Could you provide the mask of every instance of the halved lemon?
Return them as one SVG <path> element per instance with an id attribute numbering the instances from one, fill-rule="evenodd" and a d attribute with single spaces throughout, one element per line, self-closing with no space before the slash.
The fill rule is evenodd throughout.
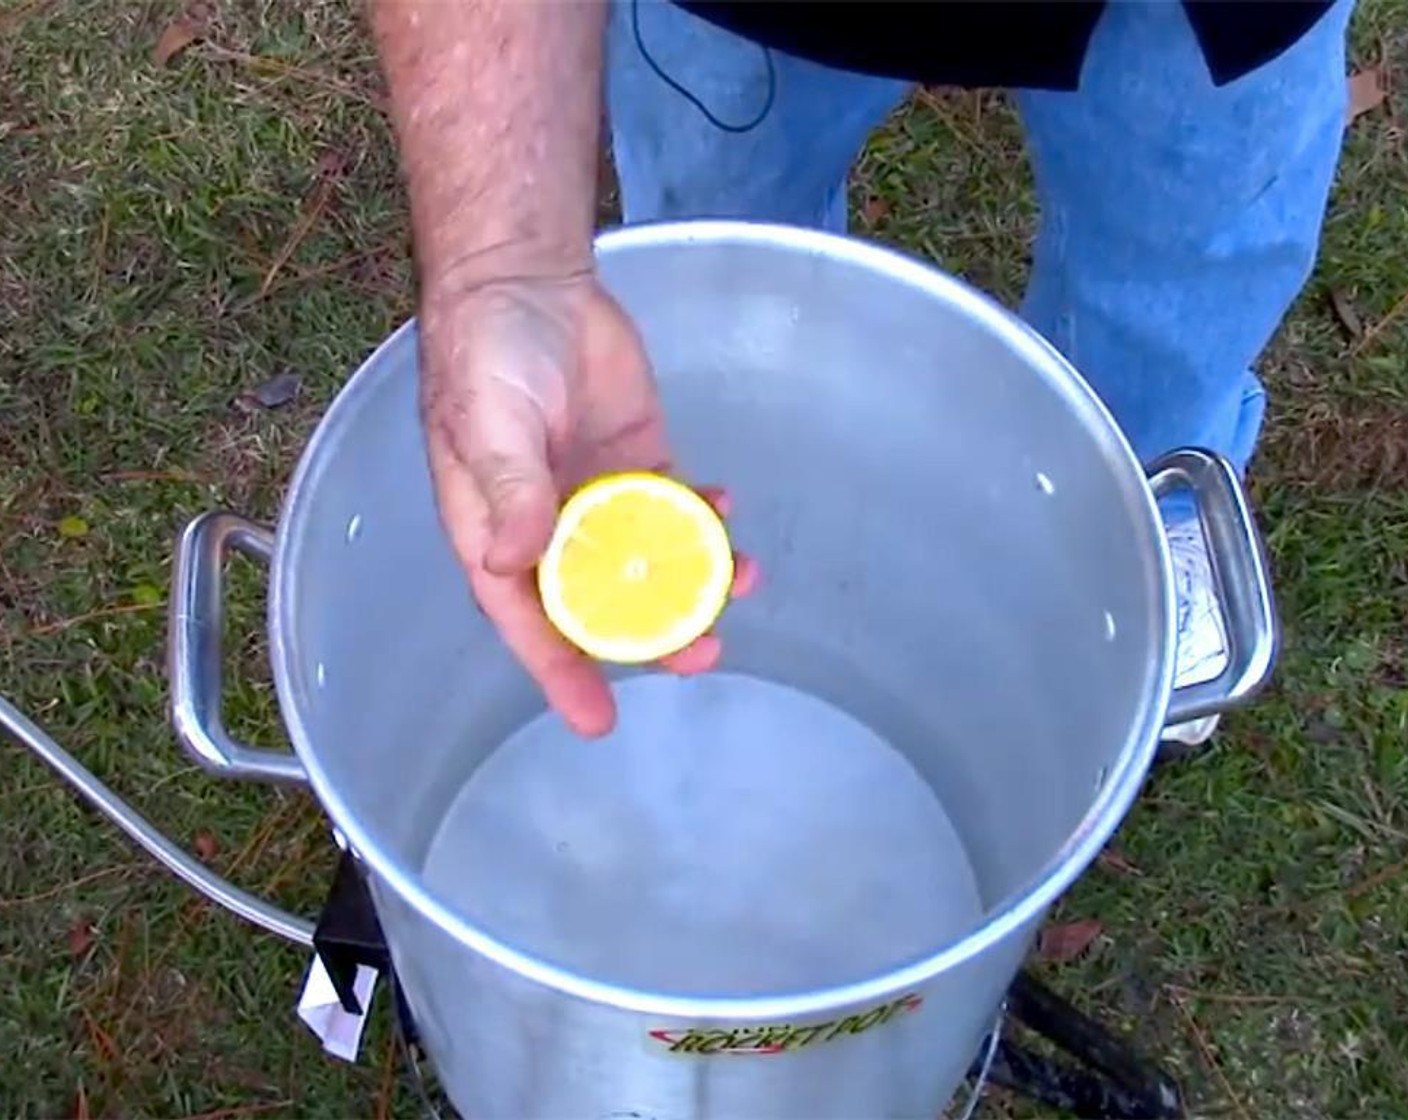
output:
<path id="1" fill-rule="evenodd" d="M 726 527 L 707 500 L 685 485 L 653 472 L 604 474 L 578 489 L 561 508 L 552 539 L 537 569 L 538 589 L 547 618 L 569 641 L 596 660 L 626 664 L 650 663 L 682 649 L 709 630 L 725 607 L 734 575 L 733 555 Z"/>

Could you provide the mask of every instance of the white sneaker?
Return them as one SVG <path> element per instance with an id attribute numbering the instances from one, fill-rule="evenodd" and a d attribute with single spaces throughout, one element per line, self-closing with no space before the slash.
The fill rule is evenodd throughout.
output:
<path id="1" fill-rule="evenodd" d="M 1225 669 L 1229 659 L 1225 627 L 1218 604 L 1206 543 L 1199 520 L 1192 518 L 1168 525 L 1167 534 L 1176 589 L 1178 642 L 1174 687 L 1181 687 L 1214 679 Z M 1167 727 L 1162 732 L 1161 740 L 1195 746 L 1206 742 L 1216 729 L 1221 716 L 1214 714 Z"/>

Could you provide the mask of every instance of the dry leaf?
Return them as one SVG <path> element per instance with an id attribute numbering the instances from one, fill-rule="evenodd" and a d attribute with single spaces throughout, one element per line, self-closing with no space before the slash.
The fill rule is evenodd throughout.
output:
<path id="1" fill-rule="evenodd" d="M 340 175 L 345 169 L 347 165 L 347 158 L 345 154 L 336 149 L 327 149 L 319 156 L 316 166 L 316 174 L 320 177 L 334 177 Z"/>
<path id="2" fill-rule="evenodd" d="M 1357 72 L 1348 79 L 1348 102 L 1346 122 L 1351 122 L 1382 104 L 1388 94 L 1382 69 L 1377 65 Z"/>
<path id="3" fill-rule="evenodd" d="M 95 939 L 95 928 L 86 920 L 80 919 L 69 930 L 66 935 L 66 939 L 69 951 L 73 957 L 77 958 L 86 954 L 93 944 Z"/>
<path id="4" fill-rule="evenodd" d="M 289 404 L 298 396 L 301 389 L 301 378 L 292 373 L 281 373 L 256 386 L 252 391 L 240 395 L 235 402 L 248 412 L 257 408 L 274 409 Z"/>
<path id="5" fill-rule="evenodd" d="M 1337 288 L 1331 287 L 1327 293 L 1331 309 L 1335 317 L 1351 341 L 1359 339 L 1363 334 L 1362 322 L 1347 294 Z"/>
<path id="6" fill-rule="evenodd" d="M 205 862 L 211 861 L 219 852 L 219 843 L 214 834 L 207 830 L 202 830 L 196 834 L 193 840 L 193 848 L 198 857 Z"/>
<path id="7" fill-rule="evenodd" d="M 1038 955 L 1041 960 L 1053 963 L 1065 963 L 1075 959 L 1085 952 L 1103 931 L 1103 924 L 1095 919 L 1083 919 L 1072 922 L 1048 925 L 1042 930 L 1038 940 Z"/>
<path id="8" fill-rule="evenodd" d="M 1138 868 L 1116 848 L 1108 847 L 1101 852 L 1097 859 L 1099 865 L 1111 871 L 1121 874 L 1137 876 L 1142 874 Z"/>
<path id="9" fill-rule="evenodd" d="M 877 196 L 872 196 L 865 201 L 862 207 L 862 215 L 866 223 L 873 226 L 890 214 L 890 205 L 885 199 Z"/>
<path id="10" fill-rule="evenodd" d="M 153 51 L 153 60 L 156 65 L 163 66 L 201 37 L 203 32 L 203 27 L 189 16 L 184 16 L 174 21 L 165 28 Z"/>

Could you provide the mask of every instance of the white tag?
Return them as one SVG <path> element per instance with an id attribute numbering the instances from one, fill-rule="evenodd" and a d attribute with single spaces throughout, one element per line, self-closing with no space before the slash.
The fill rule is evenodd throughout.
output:
<path id="1" fill-rule="evenodd" d="M 298 1016 L 318 1036 L 327 1052 L 345 1061 L 356 1062 L 369 1007 L 378 977 L 377 970 L 363 965 L 358 966 L 352 989 L 364 1011 L 360 1014 L 352 1014 L 343 1009 L 321 958 L 314 955 L 298 1004 Z"/>

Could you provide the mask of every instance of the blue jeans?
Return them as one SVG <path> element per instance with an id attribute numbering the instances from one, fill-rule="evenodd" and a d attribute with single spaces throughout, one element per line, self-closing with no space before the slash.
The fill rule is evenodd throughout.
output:
<path id="1" fill-rule="evenodd" d="M 1342 139 L 1346 106 L 1345 37 L 1353 0 L 1341 0 L 1290 51 L 1221 89 L 1213 85 L 1180 3 L 1116 0 L 1096 27 L 1077 92 L 1017 91 L 1034 168 L 1041 219 L 1023 317 L 1060 349 L 1103 398 L 1143 460 L 1187 444 L 1219 451 L 1245 470 L 1265 413 L 1265 392 L 1251 367 L 1309 276 Z M 845 230 L 847 171 L 869 134 L 908 92 L 905 83 L 836 70 L 772 51 L 775 98 L 757 126 L 741 132 L 721 128 L 657 75 L 642 55 L 633 31 L 631 0 L 617 0 L 608 31 L 608 105 L 625 222 L 691 217 L 744 217 Z M 762 48 L 658 0 L 639 0 L 639 31 L 652 60 L 727 125 L 744 126 L 768 106 L 769 58 Z"/>

